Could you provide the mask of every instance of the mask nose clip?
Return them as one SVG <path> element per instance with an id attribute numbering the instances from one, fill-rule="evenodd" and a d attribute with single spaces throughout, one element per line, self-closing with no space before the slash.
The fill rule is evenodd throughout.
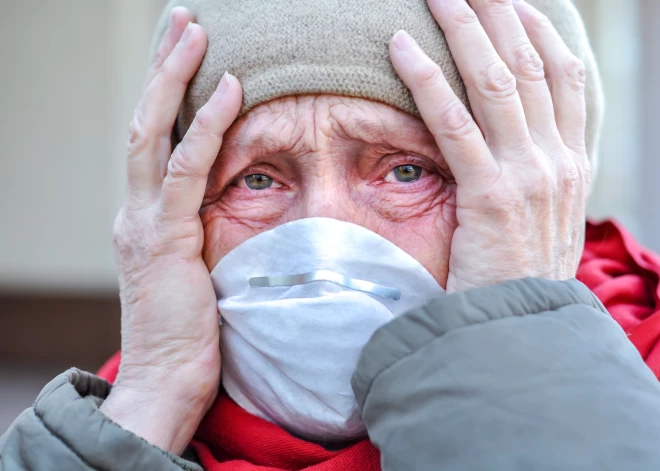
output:
<path id="1" fill-rule="evenodd" d="M 395 300 L 401 299 L 401 293 L 399 289 L 384 286 L 364 280 L 357 279 L 348 277 L 336 272 L 328 270 L 316 270 L 311 272 L 301 274 L 285 275 L 254 277 L 250 278 L 249 283 L 251 287 L 260 288 L 290 286 L 300 285 L 320 281 L 325 281 L 334 283 L 349 289 L 363 292 L 384 298 Z"/>

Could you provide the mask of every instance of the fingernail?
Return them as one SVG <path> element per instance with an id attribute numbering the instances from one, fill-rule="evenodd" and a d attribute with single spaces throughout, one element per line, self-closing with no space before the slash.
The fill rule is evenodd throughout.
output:
<path id="1" fill-rule="evenodd" d="M 181 38 L 181 42 L 184 43 L 188 41 L 189 40 L 192 33 L 192 27 L 193 23 L 189 22 L 185 29 L 183 34 Z"/>
<path id="2" fill-rule="evenodd" d="M 410 50 L 414 46 L 414 42 L 412 38 L 408 33 L 403 30 L 400 30 L 393 36 L 392 40 L 396 49 L 402 51 Z"/>
<path id="3" fill-rule="evenodd" d="M 223 94 L 227 91 L 228 87 L 229 75 L 227 71 L 223 74 L 223 75 L 217 88 L 217 93 L 219 94 Z"/>

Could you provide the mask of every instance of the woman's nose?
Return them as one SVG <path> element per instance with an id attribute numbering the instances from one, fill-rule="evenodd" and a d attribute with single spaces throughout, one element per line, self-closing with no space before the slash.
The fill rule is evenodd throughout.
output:
<path id="1" fill-rule="evenodd" d="M 341 184 L 330 178 L 318 178 L 314 184 L 308 186 L 300 203 L 300 213 L 299 217 L 303 218 L 318 217 L 326 217 L 341 220 L 350 221 L 352 215 L 355 215 L 356 209 L 355 205 L 350 196 L 349 190 L 345 184 Z"/>

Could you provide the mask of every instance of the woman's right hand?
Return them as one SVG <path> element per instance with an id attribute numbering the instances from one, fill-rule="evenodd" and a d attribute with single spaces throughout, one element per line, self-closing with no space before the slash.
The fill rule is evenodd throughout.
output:
<path id="1" fill-rule="evenodd" d="M 179 454 L 184 450 L 217 393 L 220 375 L 219 331 L 216 298 L 208 270 L 202 258 L 203 229 L 199 213 L 210 169 L 220 150 L 224 133 L 237 117 L 242 102 L 242 90 L 236 77 L 225 74 L 212 98 L 199 112 L 182 142 L 172 152 L 171 145 L 172 130 L 188 84 L 201 64 L 207 45 L 207 36 L 188 10 L 176 7 L 172 12 L 170 25 L 159 46 L 155 61 L 148 75 L 143 96 L 130 127 L 127 170 L 128 180 L 126 201 L 117 218 L 115 226 L 115 245 L 118 262 L 122 311 L 122 358 L 118 378 L 101 411 L 115 422 L 164 450 Z"/>

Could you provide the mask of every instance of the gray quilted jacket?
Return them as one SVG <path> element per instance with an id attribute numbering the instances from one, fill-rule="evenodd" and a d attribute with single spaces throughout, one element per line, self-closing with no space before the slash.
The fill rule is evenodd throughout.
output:
<path id="1" fill-rule="evenodd" d="M 399 317 L 377 331 L 364 349 L 352 381 L 371 440 L 380 449 L 383 470 L 448 471 L 471 470 L 660 471 L 660 386 L 624 333 L 587 288 L 575 280 L 565 282 L 525 279 L 447 296 Z M 194 458 L 170 456 L 108 420 L 97 408 L 112 389 L 103 379 L 73 369 L 54 379 L 41 393 L 33 407 L 25 411 L 0 440 L 0 471 L 97 470 L 201 470 Z"/>

